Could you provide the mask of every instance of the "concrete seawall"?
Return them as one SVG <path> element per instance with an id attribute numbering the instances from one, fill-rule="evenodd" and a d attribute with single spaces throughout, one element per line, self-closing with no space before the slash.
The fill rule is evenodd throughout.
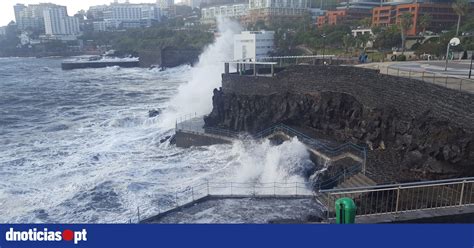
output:
<path id="1" fill-rule="evenodd" d="M 240 76 L 236 74 L 222 74 L 222 91 L 226 94 L 269 96 L 273 94 L 291 92 L 295 93 L 308 94 L 312 92 L 329 91 L 345 93 L 354 97 L 366 107 L 372 109 L 390 106 L 399 109 L 403 112 L 416 116 L 426 111 L 430 111 L 439 118 L 455 122 L 467 129 L 474 130 L 474 95 L 450 89 L 416 80 L 381 74 L 376 70 L 345 66 L 310 66 L 301 65 L 290 67 L 273 77 L 266 77 Z"/>

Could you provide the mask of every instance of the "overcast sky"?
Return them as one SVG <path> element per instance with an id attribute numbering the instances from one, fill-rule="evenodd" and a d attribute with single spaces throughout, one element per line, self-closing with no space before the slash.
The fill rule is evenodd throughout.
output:
<path id="1" fill-rule="evenodd" d="M 26 4 L 36 4 L 42 2 L 49 2 L 61 5 L 68 6 L 68 15 L 74 15 L 78 11 L 82 9 L 87 10 L 89 6 L 96 5 L 107 4 L 114 1 L 112 0 L 0 0 L 0 26 L 5 26 L 11 21 L 15 19 L 14 16 L 13 6 L 18 3 Z M 155 3 L 157 0 L 130 0 L 131 3 Z M 124 2 L 124 0 L 120 0 L 120 2 Z M 174 2 L 179 2 L 178 0 Z"/>

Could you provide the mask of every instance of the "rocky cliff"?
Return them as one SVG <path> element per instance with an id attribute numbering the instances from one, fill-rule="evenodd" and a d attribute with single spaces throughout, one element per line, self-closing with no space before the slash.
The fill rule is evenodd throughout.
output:
<path id="1" fill-rule="evenodd" d="M 308 130 L 316 137 L 328 137 L 340 142 L 350 141 L 365 145 L 370 149 L 368 167 L 380 181 L 408 181 L 422 178 L 431 179 L 466 176 L 474 176 L 474 134 L 471 122 L 465 122 L 473 115 L 465 115 L 462 122 L 456 121 L 465 106 L 451 106 L 450 111 L 458 111 L 451 119 L 444 117 L 436 107 L 437 102 L 427 102 L 423 91 L 412 97 L 413 91 L 402 94 L 394 88 L 393 95 L 401 101 L 408 95 L 411 102 L 415 96 L 418 103 L 424 103 L 424 108 L 409 109 L 390 103 L 373 92 L 370 105 L 359 96 L 357 87 L 351 92 L 342 89 L 348 85 L 341 85 L 341 90 L 325 90 L 323 86 L 316 90 L 312 89 L 304 90 L 304 81 L 293 77 L 299 87 L 285 87 L 280 90 L 274 84 L 271 89 L 267 87 L 265 91 L 248 89 L 249 82 L 243 82 L 258 79 L 253 77 L 241 77 L 245 89 L 253 94 L 239 91 L 235 78 L 223 82 L 223 88 L 214 91 L 212 112 L 205 118 L 205 125 L 239 131 L 256 132 L 277 123 L 283 123 Z M 442 91 L 445 95 L 452 94 L 458 96 L 459 93 L 417 81 L 425 87 L 434 87 L 430 92 Z M 291 84 L 291 80 L 284 75 L 273 79 L 274 83 Z M 357 84 L 358 77 L 349 77 L 346 81 Z M 325 84 L 314 79 L 311 84 Z M 462 96 L 469 100 L 473 96 Z M 451 99 L 441 99 L 450 103 Z M 404 84 L 403 79 L 396 83 Z M 385 81 L 388 88 L 392 86 Z"/>

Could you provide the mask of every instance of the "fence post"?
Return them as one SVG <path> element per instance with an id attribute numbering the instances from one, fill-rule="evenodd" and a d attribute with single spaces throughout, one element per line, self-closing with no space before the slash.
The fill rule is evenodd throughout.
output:
<path id="1" fill-rule="evenodd" d="M 399 76 L 400 68 L 397 68 L 397 76 Z"/>
<path id="2" fill-rule="evenodd" d="M 137 213 L 138 223 L 140 223 L 140 210 L 138 206 L 137 208 Z"/>
<path id="3" fill-rule="evenodd" d="M 463 79 L 461 79 L 460 82 L 460 86 L 459 90 L 462 91 L 462 85 Z"/>
<path id="4" fill-rule="evenodd" d="M 330 213 L 331 199 L 331 197 L 332 199 L 331 194 L 328 193 L 327 202 L 327 220 L 329 223 Z"/>
<path id="5" fill-rule="evenodd" d="M 176 192 L 175 195 L 176 206 L 179 206 L 178 199 L 178 192 Z"/>
<path id="6" fill-rule="evenodd" d="M 448 85 L 448 76 L 446 76 L 445 83 L 445 87 L 448 88 L 447 83 Z"/>
<path id="7" fill-rule="evenodd" d="M 462 182 L 461 191 L 459 205 L 461 206 L 463 201 L 463 197 L 465 184 L 466 181 L 465 180 Z"/>
<path id="8" fill-rule="evenodd" d="M 385 74 L 389 75 L 389 67 L 387 65 L 387 73 Z"/>
<path id="9" fill-rule="evenodd" d="M 274 182 L 273 187 L 274 191 L 273 189 L 274 193 L 274 196 L 276 196 L 276 182 Z"/>
<path id="10" fill-rule="evenodd" d="M 398 213 L 399 204 L 400 190 L 400 185 L 397 190 L 397 194 L 396 205 L 395 212 Z"/>
<path id="11" fill-rule="evenodd" d="M 362 168 L 362 171 L 365 176 L 366 172 L 366 167 L 367 153 L 367 149 L 368 148 L 364 147 L 364 153 L 363 151 L 364 156 L 364 160 Z"/>

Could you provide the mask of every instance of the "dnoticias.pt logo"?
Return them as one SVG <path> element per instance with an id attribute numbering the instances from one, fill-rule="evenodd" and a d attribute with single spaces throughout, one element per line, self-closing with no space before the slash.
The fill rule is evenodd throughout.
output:
<path id="1" fill-rule="evenodd" d="M 24 241 L 38 241 L 45 242 L 52 241 L 50 242 L 67 241 L 73 241 L 75 245 L 82 241 L 87 241 L 87 233 L 86 229 L 82 229 L 82 231 L 75 231 L 67 229 L 62 231 L 52 231 L 45 228 L 42 230 L 37 230 L 37 228 L 30 229 L 26 231 L 17 231 L 12 228 L 10 228 L 6 233 L 5 237 L 7 242 Z"/>

